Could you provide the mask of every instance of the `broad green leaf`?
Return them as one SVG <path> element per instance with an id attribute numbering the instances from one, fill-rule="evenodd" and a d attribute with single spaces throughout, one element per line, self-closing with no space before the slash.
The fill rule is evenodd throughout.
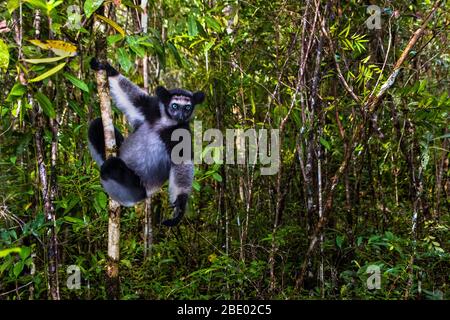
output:
<path id="1" fill-rule="evenodd" d="M 215 174 L 214 172 L 212 176 L 214 179 L 215 180 L 219 182 L 222 182 L 222 176 L 215 172 Z"/>
<path id="2" fill-rule="evenodd" d="M 14 247 L 16 248 L 12 248 L 0 250 L 0 258 L 6 257 L 8 255 L 12 253 L 19 253 L 21 252 L 21 248 L 19 247 Z"/>
<path id="3" fill-rule="evenodd" d="M 86 0 L 84 4 L 84 11 L 86 15 L 86 18 L 88 18 L 103 4 L 104 0 Z"/>
<path id="4" fill-rule="evenodd" d="M 117 23 L 110 19 L 101 15 L 95 14 L 96 17 L 102 20 L 107 23 L 117 31 L 124 37 L 125 35 L 125 30 L 118 25 Z"/>
<path id="5" fill-rule="evenodd" d="M 60 5 L 65 1 L 60 0 L 59 1 L 51 2 L 47 4 L 47 8 L 48 12 L 50 12 L 56 8 L 56 7 Z"/>
<path id="6" fill-rule="evenodd" d="M 31 253 L 31 248 L 27 247 L 22 247 L 20 252 L 19 253 L 20 256 L 22 260 L 25 260 Z"/>
<path id="7" fill-rule="evenodd" d="M 86 83 L 76 77 L 71 74 L 67 73 L 64 72 L 63 74 L 65 78 L 69 80 L 73 85 L 86 92 L 89 92 L 89 89 Z"/>
<path id="8" fill-rule="evenodd" d="M 107 197 L 105 193 L 103 192 L 99 192 L 98 194 L 97 192 L 96 200 L 99 205 L 102 209 L 105 209 L 107 204 Z"/>
<path id="9" fill-rule="evenodd" d="M 23 1 L 29 4 L 34 8 L 36 9 L 40 9 L 44 11 L 47 14 L 48 9 L 47 4 L 45 1 L 41 0 L 25 0 Z"/>
<path id="10" fill-rule="evenodd" d="M 66 55 L 64 56 L 60 56 L 47 58 L 29 59 L 24 59 L 24 61 L 25 61 L 32 64 L 49 63 L 55 62 L 61 60 L 70 56 L 71 55 Z"/>
<path id="11" fill-rule="evenodd" d="M 9 54 L 8 47 L 5 42 L 1 39 L 0 40 L 0 69 L 2 69 L 5 71 L 7 70 L 9 63 L 9 59 L 10 55 Z"/>
<path id="12" fill-rule="evenodd" d="M 115 34 L 107 37 L 107 41 L 108 45 L 112 45 L 117 42 L 123 39 L 123 36 L 120 34 Z"/>
<path id="13" fill-rule="evenodd" d="M 195 16 L 190 15 L 188 18 L 188 34 L 193 37 L 197 36 L 198 32 L 198 30 L 196 20 L 194 17 Z"/>
<path id="14" fill-rule="evenodd" d="M 24 265 L 23 261 L 20 261 L 15 264 L 13 269 L 13 273 L 16 278 L 19 276 L 23 269 Z"/>
<path id="15" fill-rule="evenodd" d="M 15 98 L 21 97 L 26 91 L 26 86 L 23 85 L 19 83 L 16 83 L 11 90 L 6 100 L 8 102 L 12 102 L 14 99 Z"/>
<path id="16" fill-rule="evenodd" d="M 117 51 L 117 55 L 119 63 L 124 70 L 128 73 L 132 66 L 132 63 L 128 55 L 128 54 L 124 48 L 119 48 Z"/>
<path id="17" fill-rule="evenodd" d="M 331 150 L 331 146 L 329 142 L 325 139 L 322 137 L 320 137 L 320 142 L 327 150 Z"/>
<path id="18" fill-rule="evenodd" d="M 54 108 L 51 102 L 47 96 L 41 92 L 37 92 L 35 95 L 35 97 L 46 115 L 51 118 L 54 118 L 56 115 Z"/>
<path id="19" fill-rule="evenodd" d="M 11 14 L 14 11 L 18 8 L 19 8 L 20 4 L 20 0 L 8 0 L 7 5 L 8 12 Z"/>
<path id="20" fill-rule="evenodd" d="M 51 69 L 37 77 L 30 80 L 28 81 L 31 82 L 35 82 L 40 81 L 56 73 L 62 69 L 66 64 L 66 62 L 64 62 Z"/>
<path id="21" fill-rule="evenodd" d="M 131 50 L 135 52 L 138 56 L 143 57 L 145 56 L 145 50 L 140 44 L 139 39 L 133 36 L 130 36 L 126 38 L 127 42 L 129 45 Z"/>
<path id="22" fill-rule="evenodd" d="M 205 16 L 205 21 L 208 26 L 216 32 L 220 33 L 222 28 L 221 27 L 220 23 L 214 18 L 209 16 Z"/>

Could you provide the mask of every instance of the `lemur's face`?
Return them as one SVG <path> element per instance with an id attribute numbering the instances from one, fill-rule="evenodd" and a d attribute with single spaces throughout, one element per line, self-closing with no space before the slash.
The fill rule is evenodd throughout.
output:
<path id="1" fill-rule="evenodd" d="M 186 96 L 179 95 L 175 95 L 171 97 L 171 98 L 167 108 L 165 109 L 171 118 L 179 122 L 184 122 L 188 121 L 191 117 L 193 113 L 194 109 L 194 105 L 191 98 Z"/>
<path id="2" fill-rule="evenodd" d="M 157 96 L 164 105 L 165 112 L 170 118 L 175 120 L 180 123 L 187 122 L 192 118 L 193 112 L 196 105 L 202 103 L 205 97 L 204 93 L 199 91 L 194 93 L 192 93 L 189 91 L 181 89 L 176 89 L 168 90 L 163 87 L 157 87 L 156 92 Z"/>

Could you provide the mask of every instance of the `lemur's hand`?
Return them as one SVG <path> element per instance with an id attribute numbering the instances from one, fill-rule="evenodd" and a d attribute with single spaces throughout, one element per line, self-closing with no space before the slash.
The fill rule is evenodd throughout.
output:
<path id="1" fill-rule="evenodd" d="M 106 70 L 108 77 L 115 76 L 119 74 L 117 70 L 112 67 L 108 62 L 101 63 L 98 59 L 94 57 L 94 58 L 91 59 L 90 64 L 91 68 L 96 71 L 102 70 Z"/>

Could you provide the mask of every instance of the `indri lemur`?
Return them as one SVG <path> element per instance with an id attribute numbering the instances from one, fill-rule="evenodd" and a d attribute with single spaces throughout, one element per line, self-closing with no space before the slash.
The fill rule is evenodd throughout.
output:
<path id="1" fill-rule="evenodd" d="M 105 148 L 103 126 L 100 118 L 94 120 L 90 125 L 88 133 L 90 153 L 100 167 L 101 182 L 106 192 L 123 206 L 132 206 L 159 190 L 165 181 L 169 180 L 169 188 L 170 200 L 174 208 L 174 217 L 162 223 L 168 226 L 173 226 L 179 223 L 184 214 L 193 179 L 193 171 L 192 154 L 189 161 L 185 161 L 180 164 L 174 163 L 171 158 L 171 151 L 178 142 L 171 141 L 172 131 L 181 128 L 189 130 L 189 121 L 192 117 L 195 105 L 202 103 L 205 97 L 204 93 L 199 91 L 194 93 L 181 89 L 168 90 L 161 86 L 157 87 L 155 96 L 149 95 L 121 74 L 108 63 L 102 63 L 94 58 L 91 62 L 91 68 L 95 70 L 106 70 L 109 81 L 111 95 L 116 105 L 126 116 L 134 131 L 125 139 L 117 128 L 115 128 L 116 143 L 119 151 L 117 157 L 111 157 L 105 160 Z"/>

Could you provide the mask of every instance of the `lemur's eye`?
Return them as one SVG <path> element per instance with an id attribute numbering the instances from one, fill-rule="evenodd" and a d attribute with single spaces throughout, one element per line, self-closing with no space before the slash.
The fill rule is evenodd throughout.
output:
<path id="1" fill-rule="evenodd" d="M 175 103 L 173 103 L 172 105 L 171 103 L 171 107 L 173 110 L 177 110 L 179 107 L 179 105 Z"/>
<path id="2" fill-rule="evenodd" d="M 186 111 L 190 111 L 192 109 L 192 105 L 185 105 L 184 108 Z"/>

